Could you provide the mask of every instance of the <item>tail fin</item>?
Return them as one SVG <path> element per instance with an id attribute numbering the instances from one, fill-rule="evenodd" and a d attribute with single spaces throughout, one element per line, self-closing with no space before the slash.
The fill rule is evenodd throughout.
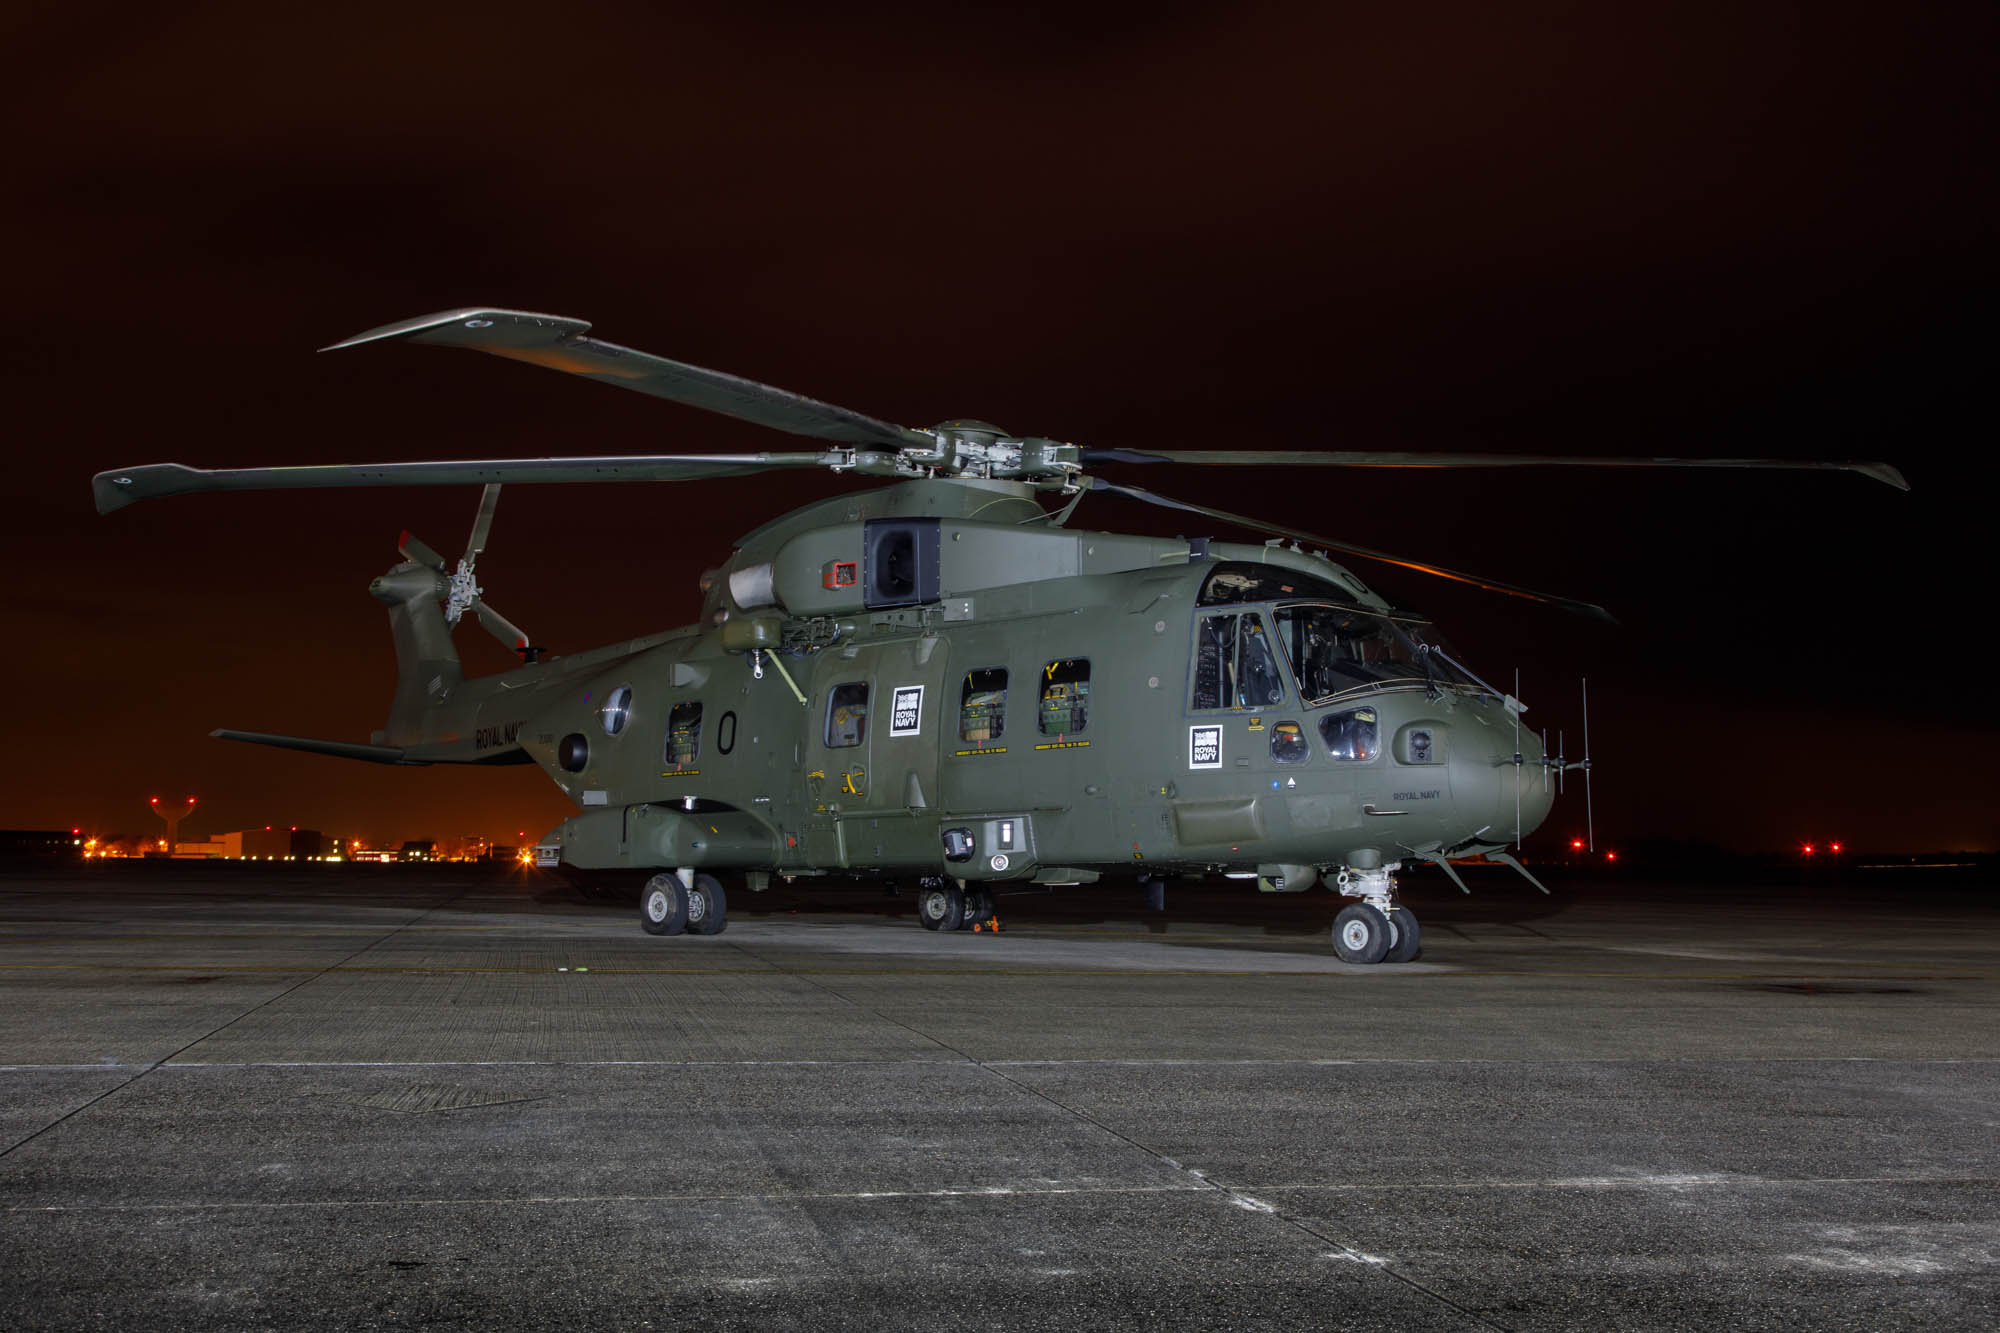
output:
<path id="1" fill-rule="evenodd" d="M 450 591 L 447 579 L 436 570 L 413 560 L 400 564 L 370 583 L 370 594 L 387 606 L 397 658 L 398 678 L 386 730 L 378 736 L 378 742 L 397 747 L 423 740 L 425 714 L 446 700 L 464 680 L 463 669 L 440 604 Z"/>

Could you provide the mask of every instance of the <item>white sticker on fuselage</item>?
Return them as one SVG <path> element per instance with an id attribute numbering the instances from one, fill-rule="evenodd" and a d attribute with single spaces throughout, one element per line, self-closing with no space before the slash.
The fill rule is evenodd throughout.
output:
<path id="1" fill-rule="evenodd" d="M 1219 769 L 1222 765 L 1222 748 L 1223 726 L 1210 724 L 1199 724 L 1190 726 L 1189 749 L 1189 768 L 1194 769 Z"/>
<path id="2" fill-rule="evenodd" d="M 912 736 L 920 734 L 924 685 L 895 686 L 892 693 L 890 736 Z"/>

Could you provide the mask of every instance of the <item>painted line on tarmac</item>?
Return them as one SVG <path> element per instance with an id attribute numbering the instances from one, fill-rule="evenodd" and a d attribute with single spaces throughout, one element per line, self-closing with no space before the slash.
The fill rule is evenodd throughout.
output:
<path id="1" fill-rule="evenodd" d="M 335 964 L 258 999 L 247 1008 L 222 1022 L 204 1035 L 185 1042 L 150 1067 L 141 1066 L 120 1082 L 62 1113 L 0 1150 L 0 1158 L 4 1158 L 75 1117 L 93 1109 L 148 1076 L 155 1068 L 207 1041 L 212 1040 L 237 1023 L 283 1000 L 339 965 Z M 351 961 L 388 940 L 465 895 L 463 890 L 458 895 L 423 908 L 416 914 L 350 954 L 343 961 Z"/>
<path id="2" fill-rule="evenodd" d="M 1474 1181 L 1470 1182 L 1309 1183 L 1221 1186 L 1202 1177 L 1185 1183 L 1150 1186 L 967 1186 L 899 1190 L 694 1192 L 517 1196 L 426 1196 L 411 1198 L 351 1198 L 316 1200 L 190 1200 L 142 1203 L 21 1204 L 0 1209 L 8 1215 L 96 1214 L 222 1211 L 310 1211 L 452 1207 L 485 1208 L 600 1206 L 608 1204 L 719 1203 L 767 1204 L 882 1201 L 1044 1199 L 1164 1196 L 1209 1196 L 1253 1190 L 1273 1194 L 1416 1192 L 1470 1193 L 1489 1190 L 1576 1190 L 1876 1186 L 1959 1186 L 2000 1184 L 1995 1176 L 1880 1176 L 1782 1178 L 1667 1175 L 1657 1177 Z M 1267 1204 L 1246 1211 L 1274 1212 Z"/>
<path id="3" fill-rule="evenodd" d="M 1955 1186 L 2000 1184 L 2000 1177 L 1984 1175 L 1817 1177 L 1794 1178 L 1700 1174 L 1682 1175 L 1666 1174 L 1657 1176 L 1561 1178 L 1457 1182 L 1317 1183 L 1243 1185 L 1242 1189 L 1268 1193 L 1477 1192 L 1484 1191 L 1664 1189 L 1668 1190 L 1811 1187 L 1869 1185 L 1910 1186 Z"/>
<path id="4" fill-rule="evenodd" d="M 1214 1190 L 1196 1183 L 1150 1186 L 1013 1187 L 1009 1186 L 946 1187 L 930 1190 L 776 1192 L 719 1192 L 530 1196 L 489 1196 L 257 1201 L 243 1200 L 136 1203 L 21 1205 L 0 1209 L 3 1214 L 121 1213 L 188 1211 L 267 1210 L 271 1211 L 427 1207 L 592 1206 L 629 1203 L 746 1203 L 907 1201 L 931 1199 L 976 1199 L 1095 1197 L 1163 1195 L 1212 1195 Z"/>
<path id="5" fill-rule="evenodd" d="M 1256 969 L 1127 967 L 1071 968 L 1052 966 L 995 967 L 875 968 L 790 967 L 776 962 L 759 967 L 639 967 L 587 964 L 588 972 L 577 972 L 577 965 L 497 966 L 440 966 L 345 964 L 254 965 L 193 962 L 178 965 L 126 963 L 0 963 L 0 972 L 87 971 L 244 974 L 521 975 L 604 976 L 885 976 L 1120 977 L 1353 979 L 1365 977 L 1386 980 L 1523 978 L 1546 979 L 1837 983 L 1848 980 L 1932 982 L 2000 980 L 2000 973 L 1967 970 L 1914 973 L 1873 973 L 1862 979 L 1847 971 L 1691 972 L 1455 968 L 1440 964 L 1362 966 L 1312 960 L 1309 967 Z"/>
<path id="6" fill-rule="evenodd" d="M 900 1067 L 912 1065 L 962 1065 L 973 1068 L 1192 1067 L 1232 1068 L 1471 1066 L 1500 1067 L 1594 1065 L 1684 1066 L 1884 1065 L 1924 1067 L 2000 1065 L 2000 1057 L 1814 1056 L 1564 1056 L 1520 1058 L 1480 1057 L 1243 1057 L 1117 1057 L 974 1059 L 952 1053 L 942 1058 L 858 1057 L 843 1059 L 585 1059 L 216 1061 L 172 1060 L 158 1063 L 0 1064 L 0 1073 L 80 1073 L 140 1070 L 373 1069 L 579 1068 L 737 1068 Z"/>

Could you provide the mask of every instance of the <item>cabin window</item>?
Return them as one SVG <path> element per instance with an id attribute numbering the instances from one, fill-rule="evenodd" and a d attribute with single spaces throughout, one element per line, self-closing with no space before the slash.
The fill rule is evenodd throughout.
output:
<path id="1" fill-rule="evenodd" d="M 615 736 L 621 733 L 629 719 L 633 690 L 629 685 L 621 685 L 610 691 L 598 711 L 602 728 L 607 735 Z"/>
<path id="2" fill-rule="evenodd" d="M 1270 746 L 1273 759 L 1279 764 L 1297 764 L 1306 762 L 1309 756 L 1309 747 L 1301 725 L 1294 721 L 1282 721 L 1272 725 Z"/>
<path id="3" fill-rule="evenodd" d="M 1191 701 L 1192 710 L 1263 708 L 1281 703 L 1284 697 L 1284 683 L 1271 638 L 1266 632 L 1262 615 L 1255 612 L 1206 615 L 1198 621 Z"/>
<path id="4" fill-rule="evenodd" d="M 1319 722 L 1319 730 L 1331 757 L 1340 761 L 1363 762 L 1374 759 L 1379 751 L 1379 733 L 1376 711 L 1370 707 L 1328 714 Z"/>
<path id="5" fill-rule="evenodd" d="M 825 745 L 829 748 L 849 748 L 861 745 L 865 739 L 869 691 L 868 682 L 837 683 L 829 691 L 825 728 Z"/>
<path id="6" fill-rule="evenodd" d="M 1090 664 L 1088 659 L 1061 659 L 1047 664 L 1044 670 L 1040 697 L 1039 728 L 1042 735 L 1060 737 L 1080 733 L 1087 728 L 1090 685 Z"/>
<path id="7" fill-rule="evenodd" d="M 699 756 L 702 704 L 699 700 L 679 702 L 671 708 L 664 752 L 665 763 L 678 766 L 694 762 Z"/>
<path id="8" fill-rule="evenodd" d="M 966 674 L 961 691 L 960 735 L 963 740 L 981 742 L 1001 739 L 1004 733 L 1008 679 L 1006 668 L 996 667 L 971 671 Z"/>

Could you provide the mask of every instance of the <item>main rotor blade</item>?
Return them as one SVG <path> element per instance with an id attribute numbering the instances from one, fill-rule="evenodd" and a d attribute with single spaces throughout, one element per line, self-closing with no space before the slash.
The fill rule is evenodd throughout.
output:
<path id="1" fill-rule="evenodd" d="M 846 455 L 811 453 L 760 453 L 731 455 L 652 455 L 347 464 L 204 470 L 171 463 L 144 465 L 99 473 L 91 482 L 98 512 L 105 514 L 141 500 L 202 491 L 339 487 L 564 482 L 673 481 L 751 474 L 775 469 L 844 466 L 852 462 Z"/>
<path id="2" fill-rule="evenodd" d="M 530 312 L 466 308 L 422 316 L 373 329 L 323 349 L 328 351 L 396 339 L 432 345 L 466 348 L 538 365 L 690 405 L 794 434 L 844 443 L 905 447 L 935 447 L 931 435 L 748 379 L 663 358 L 584 336 L 591 325 L 584 321 Z"/>
<path id="3" fill-rule="evenodd" d="M 1843 470 L 1858 473 L 1901 490 L 1910 490 L 1907 482 L 1895 466 L 1880 461 L 1693 458 L 1593 457 L 1467 453 L 1426 453 L 1383 451 L 1287 451 L 1143 450 L 1083 448 L 1078 459 L 1085 466 L 1104 463 L 1177 463 L 1199 465 L 1407 468 L 1516 467 L 1565 466 L 1611 468 L 1711 468 L 1801 470 Z"/>
<path id="4" fill-rule="evenodd" d="M 1414 561 L 1264 520 L 1181 501 L 1139 488 L 1107 482 L 1100 478 L 1090 478 L 1090 489 L 1116 493 L 1163 507 L 1199 514 L 1264 532 L 1476 586 L 1483 589 L 1551 605 L 1607 623 L 1616 623 L 1615 619 L 1600 606 L 1422 562 Z"/>

